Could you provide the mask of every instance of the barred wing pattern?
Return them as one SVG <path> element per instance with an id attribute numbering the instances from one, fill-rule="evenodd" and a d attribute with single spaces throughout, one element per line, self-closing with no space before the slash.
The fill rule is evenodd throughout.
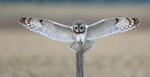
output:
<path id="1" fill-rule="evenodd" d="M 75 40 L 73 37 L 72 29 L 73 28 L 62 24 L 57 23 L 53 21 L 51 21 L 47 19 L 41 19 L 31 18 L 21 17 L 20 22 L 23 26 L 32 31 L 43 35 L 53 40 L 56 40 L 66 42 L 74 42 Z"/>
<path id="2" fill-rule="evenodd" d="M 91 25 L 89 25 L 87 32 L 87 39 L 89 40 L 93 40 L 99 38 L 100 38 L 111 35 L 117 33 L 122 33 L 126 32 L 135 28 L 139 25 L 139 20 L 136 18 L 127 18 L 124 17 L 120 18 L 110 18 L 102 20 Z"/>

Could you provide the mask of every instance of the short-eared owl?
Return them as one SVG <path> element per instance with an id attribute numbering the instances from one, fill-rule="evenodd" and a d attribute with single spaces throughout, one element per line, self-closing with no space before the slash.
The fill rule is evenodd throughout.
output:
<path id="1" fill-rule="evenodd" d="M 100 38 L 111 35 L 113 34 L 126 32 L 135 28 L 138 26 L 139 26 L 139 20 L 136 18 L 128 18 L 124 17 L 120 18 L 110 18 L 102 20 L 90 25 L 86 25 L 85 22 L 78 20 L 80 21 L 75 21 L 72 26 L 69 26 L 54 22 L 47 19 L 41 19 L 31 18 L 21 17 L 19 21 L 23 26 L 32 31 L 43 35 L 53 40 L 56 40 L 66 42 L 72 42 L 70 46 L 70 49 L 75 52 L 78 52 L 81 48 L 83 52 L 89 51 L 95 44 L 95 43 L 90 40 L 93 40 L 99 38 Z"/>

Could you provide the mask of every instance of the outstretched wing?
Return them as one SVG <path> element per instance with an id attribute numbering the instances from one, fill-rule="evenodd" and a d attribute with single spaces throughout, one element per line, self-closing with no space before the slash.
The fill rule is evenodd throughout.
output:
<path id="1" fill-rule="evenodd" d="M 29 18 L 21 17 L 20 22 L 23 26 L 32 31 L 43 35 L 53 40 L 56 40 L 66 42 L 73 42 L 75 41 L 73 37 L 72 27 L 67 26 L 62 24 L 57 23 L 53 21 L 51 21 L 47 19 L 43 19 Z"/>
<path id="2" fill-rule="evenodd" d="M 91 25 L 89 25 L 87 32 L 87 39 L 89 40 L 93 40 L 95 39 L 100 38 L 111 35 L 117 33 L 121 33 L 126 32 L 135 28 L 139 25 L 139 20 L 136 18 L 128 18 L 122 17 L 124 18 L 110 18 L 102 20 Z"/>

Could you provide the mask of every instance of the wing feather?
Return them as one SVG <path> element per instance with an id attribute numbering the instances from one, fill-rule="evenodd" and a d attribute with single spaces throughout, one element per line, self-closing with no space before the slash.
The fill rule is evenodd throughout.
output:
<path id="1" fill-rule="evenodd" d="M 23 26 L 32 31 L 43 35 L 53 40 L 56 40 L 66 42 L 74 42 L 75 40 L 73 36 L 72 27 L 68 26 L 58 23 L 57 23 L 53 21 L 51 21 L 47 19 L 42 19 L 30 18 L 22 17 L 20 20 L 20 22 Z"/>
<path id="2" fill-rule="evenodd" d="M 105 37 L 113 34 L 119 33 L 123 33 L 133 29 L 137 27 L 138 25 L 139 27 L 139 20 L 136 18 L 129 18 L 123 17 L 121 18 L 110 18 L 102 20 L 91 25 L 89 25 L 87 32 L 87 39 L 89 40 L 93 40 L 99 38 Z"/>

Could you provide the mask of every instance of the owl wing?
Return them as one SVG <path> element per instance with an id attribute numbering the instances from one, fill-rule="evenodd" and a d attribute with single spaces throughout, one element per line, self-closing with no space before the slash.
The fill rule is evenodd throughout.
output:
<path id="1" fill-rule="evenodd" d="M 53 40 L 56 40 L 66 42 L 73 42 L 75 41 L 73 37 L 72 29 L 73 28 L 62 24 L 57 23 L 53 21 L 51 21 L 47 19 L 43 19 L 29 18 L 21 17 L 21 19 L 19 20 L 22 25 L 28 29 L 32 31 L 43 35 Z"/>
<path id="2" fill-rule="evenodd" d="M 139 25 L 139 20 L 136 18 L 127 18 L 124 17 L 120 18 L 110 18 L 102 20 L 91 25 L 89 25 L 87 32 L 87 39 L 89 40 L 93 40 L 99 38 L 100 38 L 114 34 L 118 33 L 122 33 L 126 32 L 135 28 Z"/>

